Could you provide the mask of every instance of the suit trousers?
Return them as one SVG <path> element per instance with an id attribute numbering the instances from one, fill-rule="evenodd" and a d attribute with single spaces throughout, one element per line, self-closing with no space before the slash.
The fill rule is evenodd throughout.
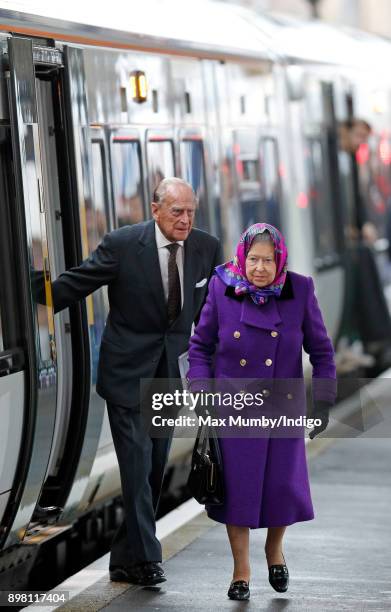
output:
<path id="1" fill-rule="evenodd" d="M 162 562 L 161 545 L 155 534 L 156 529 L 155 520 L 166 465 L 172 438 L 173 430 L 164 438 L 153 438 L 149 435 L 143 415 L 138 407 L 126 407 L 108 403 L 107 408 L 113 440 L 119 465 L 124 508 L 124 518 L 115 535 L 111 547 L 110 566 L 127 566 L 147 561 Z M 160 362 L 158 370 L 160 377 L 164 377 L 165 365 Z"/>

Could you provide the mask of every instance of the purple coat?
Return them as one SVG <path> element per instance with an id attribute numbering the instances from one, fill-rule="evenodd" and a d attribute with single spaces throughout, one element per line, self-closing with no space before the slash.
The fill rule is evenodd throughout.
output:
<path id="1" fill-rule="evenodd" d="M 232 287 L 227 287 L 215 274 L 210 281 L 208 295 L 189 347 L 189 380 L 193 382 L 191 389 L 198 388 L 195 379 L 216 378 L 302 379 L 303 375 L 302 348 L 309 354 L 313 370 L 313 397 L 334 403 L 336 393 L 336 374 L 333 348 L 325 327 L 315 294 L 313 279 L 289 271 L 282 292 L 279 298 L 271 297 L 265 305 L 256 305 L 248 295 L 236 296 Z M 223 523 L 254 528 L 280 526 L 314 518 L 307 468 L 304 437 L 295 438 L 220 438 L 226 494 L 223 506 L 207 507 L 208 515 L 213 519 Z"/>

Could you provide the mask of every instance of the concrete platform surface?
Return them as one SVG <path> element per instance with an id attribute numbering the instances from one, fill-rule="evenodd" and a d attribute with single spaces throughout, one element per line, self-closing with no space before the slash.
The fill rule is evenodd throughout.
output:
<path id="1" fill-rule="evenodd" d="M 250 582 L 251 596 L 250 602 L 233 602 L 228 599 L 226 593 L 231 577 L 232 564 L 229 546 L 224 525 L 214 523 L 205 517 L 194 520 L 204 524 L 203 534 L 164 563 L 168 580 L 161 589 L 149 590 L 132 586 L 101 609 L 112 612 L 125 610 L 146 611 L 214 612 L 222 610 L 285 610 L 304 611 L 349 610 L 364 611 L 391 610 L 391 444 L 389 439 L 357 439 L 337 440 L 310 462 L 311 487 L 316 517 L 311 521 L 296 524 L 287 528 L 284 543 L 285 558 L 290 572 L 290 585 L 287 594 L 278 594 L 269 585 L 263 548 L 266 529 L 251 530 L 252 577 Z"/>

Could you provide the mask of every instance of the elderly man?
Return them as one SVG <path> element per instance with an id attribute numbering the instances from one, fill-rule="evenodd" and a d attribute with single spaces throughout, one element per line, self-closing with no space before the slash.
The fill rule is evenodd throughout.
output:
<path id="1" fill-rule="evenodd" d="M 59 276 L 52 286 L 54 306 L 57 312 L 103 285 L 108 284 L 110 310 L 101 344 L 97 385 L 97 391 L 106 400 L 111 429 L 120 469 L 125 519 L 116 534 L 112 546 L 110 564 L 110 579 L 150 586 L 166 580 L 161 565 L 161 546 L 155 534 L 155 516 L 170 444 L 168 438 L 152 438 L 146 431 L 142 421 L 139 390 L 140 379 L 179 377 L 178 356 L 187 349 L 192 323 L 197 316 L 205 299 L 209 279 L 215 266 L 221 262 L 220 243 L 216 238 L 193 227 L 197 201 L 191 186 L 180 178 L 165 178 L 155 189 L 152 205 L 153 220 L 115 230 L 106 235 L 101 243 L 85 262 Z"/>

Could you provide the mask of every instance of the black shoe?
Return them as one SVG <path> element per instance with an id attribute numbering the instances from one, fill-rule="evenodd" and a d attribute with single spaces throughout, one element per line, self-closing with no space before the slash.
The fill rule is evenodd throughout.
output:
<path id="1" fill-rule="evenodd" d="M 231 583 L 227 594 L 230 599 L 235 600 L 248 600 L 250 597 L 249 583 L 244 580 L 238 580 Z"/>
<path id="2" fill-rule="evenodd" d="M 156 562 L 146 562 L 130 566 L 111 566 L 109 570 L 110 574 L 110 580 L 117 582 L 127 582 L 143 586 L 152 586 L 166 581 L 166 579 L 163 568 Z"/>
<path id="3" fill-rule="evenodd" d="M 285 592 L 288 590 L 289 578 L 289 574 L 288 569 L 285 563 L 284 564 L 277 564 L 269 566 L 269 582 L 274 589 L 278 592 Z M 285 562 L 285 557 L 283 561 Z"/>

